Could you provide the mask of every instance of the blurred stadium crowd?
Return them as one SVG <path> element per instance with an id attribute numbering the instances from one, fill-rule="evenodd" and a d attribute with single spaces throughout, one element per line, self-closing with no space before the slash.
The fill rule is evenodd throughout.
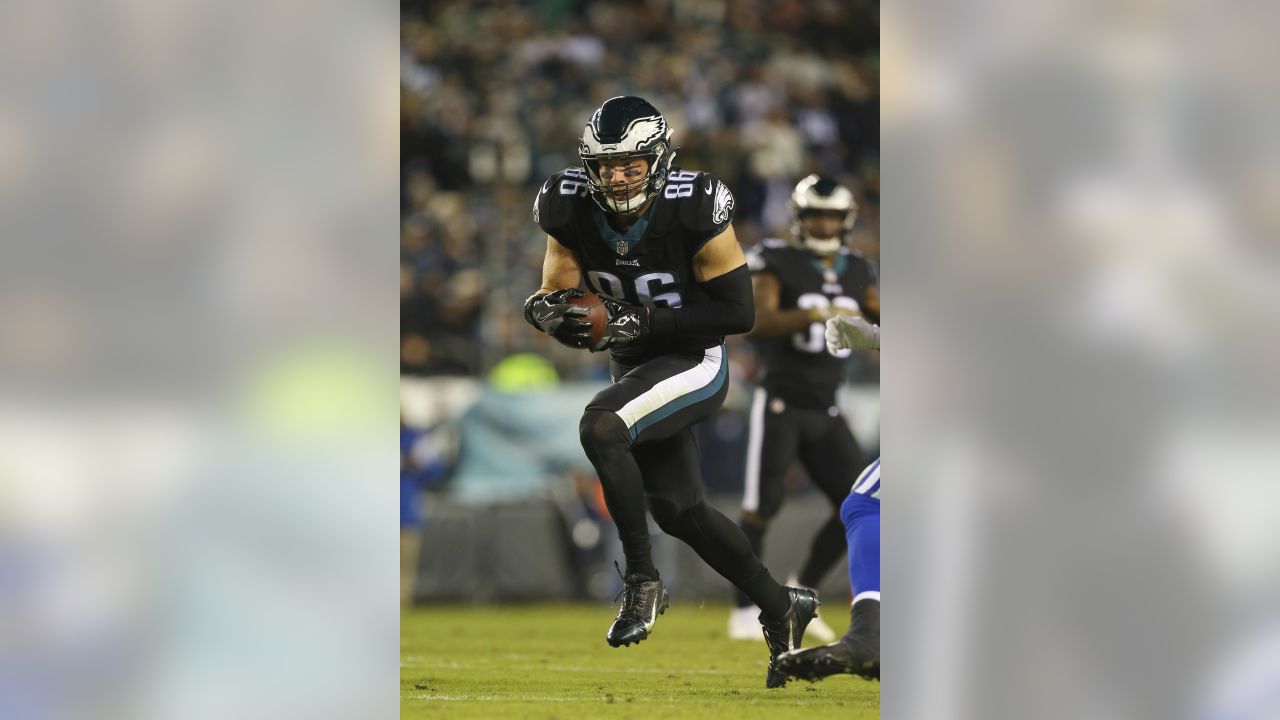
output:
<path id="1" fill-rule="evenodd" d="M 786 200 L 795 182 L 810 171 L 838 175 L 856 192 L 861 209 L 853 243 L 873 260 L 878 260 L 879 123 L 878 4 L 872 0 L 649 0 L 645 2 L 588 2 L 581 0 L 466 2 L 405 2 L 401 5 L 401 368 L 404 375 L 487 375 L 504 359 L 527 351 L 548 359 L 562 379 L 601 379 L 606 365 L 600 356 L 570 350 L 525 327 L 518 310 L 523 299 L 538 286 L 545 240 L 531 220 L 528 208 L 539 184 L 551 173 L 576 163 L 577 138 L 594 108 L 606 98 L 637 93 L 652 101 L 670 120 L 680 152 L 676 165 L 710 171 L 724 179 L 737 197 L 736 231 L 745 246 L 787 232 Z M 749 379 L 754 370 L 753 355 L 745 342 L 734 341 L 729 349 L 738 379 Z M 866 380 L 879 377 L 873 366 L 856 369 Z"/>

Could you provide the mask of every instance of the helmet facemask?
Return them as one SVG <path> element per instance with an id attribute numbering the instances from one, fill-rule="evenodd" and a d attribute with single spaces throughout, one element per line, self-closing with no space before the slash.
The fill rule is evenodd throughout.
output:
<path id="1" fill-rule="evenodd" d="M 664 187 L 674 153 L 667 142 L 663 141 L 650 151 L 637 153 L 616 153 L 596 155 L 581 151 L 582 162 L 588 177 L 588 191 L 593 200 L 606 212 L 624 214 L 638 211 Z M 635 159 L 644 160 L 648 166 L 644 175 L 620 185 L 608 184 L 600 172 L 602 163 L 610 163 L 615 166 L 624 165 Z"/>

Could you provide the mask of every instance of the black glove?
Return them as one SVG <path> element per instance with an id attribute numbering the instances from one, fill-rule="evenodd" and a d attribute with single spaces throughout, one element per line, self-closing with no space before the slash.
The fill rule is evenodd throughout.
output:
<path id="1" fill-rule="evenodd" d="M 650 308 L 629 306 L 607 298 L 602 298 L 608 312 L 610 320 L 603 333 L 601 340 L 590 348 L 594 352 L 632 343 L 643 339 L 651 334 L 651 324 L 652 314 Z"/>
<path id="2" fill-rule="evenodd" d="M 567 346 L 579 349 L 590 347 L 590 324 L 580 319 L 588 314 L 588 309 L 569 304 L 568 300 L 572 298 L 583 297 L 586 293 L 576 288 L 566 288 L 549 293 L 532 295 L 526 301 L 524 307 L 524 316 L 527 322 Z"/>

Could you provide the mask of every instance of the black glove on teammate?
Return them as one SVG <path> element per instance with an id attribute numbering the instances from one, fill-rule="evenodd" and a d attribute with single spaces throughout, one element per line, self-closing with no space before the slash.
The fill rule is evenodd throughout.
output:
<path id="1" fill-rule="evenodd" d="M 631 343 L 641 340 L 651 334 L 652 313 L 650 308 L 629 306 L 607 298 L 602 298 L 610 318 L 600 341 L 590 348 L 593 352 Z"/>
<path id="2" fill-rule="evenodd" d="M 532 325 L 539 330 L 551 336 L 564 345 L 579 349 L 590 347 L 590 324 L 578 318 L 588 315 L 588 311 L 584 308 L 569 304 L 568 299 L 585 296 L 585 292 L 576 288 L 566 288 L 549 293 L 529 296 L 524 305 L 524 318 Z"/>

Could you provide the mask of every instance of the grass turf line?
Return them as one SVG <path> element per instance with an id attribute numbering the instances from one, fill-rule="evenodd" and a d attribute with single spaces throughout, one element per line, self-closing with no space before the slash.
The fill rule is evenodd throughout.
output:
<path id="1" fill-rule="evenodd" d="M 765 643 L 732 642 L 725 637 L 728 606 L 674 604 L 659 620 L 650 638 L 635 646 L 612 649 L 603 640 L 614 613 L 607 605 L 556 605 L 473 607 L 427 607 L 401 615 L 401 718 L 606 718 L 610 720 L 668 718 L 798 719 L 837 718 L 852 720 L 879 717 L 879 684 L 844 675 L 814 683 L 792 680 L 784 689 L 766 690 L 764 681 L 768 655 Z M 838 617 L 827 617 L 838 632 L 842 629 Z"/>

